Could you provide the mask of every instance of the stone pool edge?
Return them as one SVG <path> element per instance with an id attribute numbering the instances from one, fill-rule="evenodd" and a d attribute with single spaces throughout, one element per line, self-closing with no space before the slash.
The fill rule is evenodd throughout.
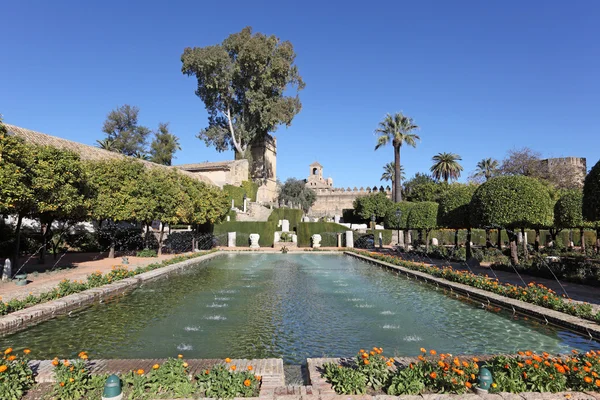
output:
<path id="1" fill-rule="evenodd" d="M 225 253 L 218 251 L 174 264 L 162 267 L 128 278 L 119 281 L 66 296 L 62 298 L 46 302 L 17 311 L 0 317 L 0 336 L 15 333 L 63 314 L 89 306 L 99 301 L 123 294 L 136 288 L 143 283 L 150 281 L 171 273 L 189 268 L 195 264 L 204 262 Z"/>
<path id="2" fill-rule="evenodd" d="M 499 295 L 488 291 L 463 284 L 449 281 L 442 278 L 438 278 L 422 272 L 413 270 L 348 251 L 343 254 L 354 257 L 363 261 L 396 271 L 412 278 L 421 279 L 427 283 L 455 292 L 468 298 L 480 301 L 489 305 L 493 304 L 518 313 L 529 315 L 546 322 L 587 336 L 595 340 L 600 340 L 600 325 L 584 319 L 557 311 L 529 303 Z"/>

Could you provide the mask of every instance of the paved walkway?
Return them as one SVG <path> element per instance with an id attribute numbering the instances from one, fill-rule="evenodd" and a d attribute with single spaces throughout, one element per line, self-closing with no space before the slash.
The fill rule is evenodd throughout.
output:
<path id="1" fill-rule="evenodd" d="M 412 256 L 401 253 L 393 253 L 407 260 L 422 262 L 439 266 L 449 266 L 457 270 L 466 271 L 470 271 L 478 275 L 487 275 L 493 278 L 497 277 L 499 281 L 503 283 L 523 286 L 532 282 L 541 284 L 555 291 L 559 296 L 566 292 L 570 298 L 576 301 L 590 303 L 598 311 L 600 311 L 600 289 L 596 287 L 562 281 L 559 284 L 556 280 L 552 280 L 540 277 L 535 277 L 520 273 L 522 280 L 518 277 L 517 273 L 505 271 L 495 270 L 490 266 L 469 267 L 466 263 L 452 262 L 442 260 Z M 383 252 L 390 252 L 390 249 L 384 249 Z"/>
<path id="2" fill-rule="evenodd" d="M 28 284 L 24 286 L 16 286 L 14 282 L 0 282 L 0 297 L 2 301 L 7 302 L 12 299 L 22 299 L 26 297 L 30 294 L 37 295 L 49 291 L 55 287 L 64 279 L 68 279 L 72 281 L 85 280 L 89 274 L 98 271 L 104 273 L 108 272 L 116 265 L 121 265 L 122 261 L 122 257 L 112 258 L 104 257 L 100 258 L 98 253 L 93 254 L 87 253 L 80 253 L 76 254 L 68 254 L 64 256 L 57 268 L 51 271 L 38 273 L 28 273 Z M 132 269 L 172 258 L 177 254 L 166 254 L 159 257 L 144 258 L 128 256 L 129 264 L 129 268 Z M 26 266 L 26 269 L 39 265 L 37 259 L 31 259 Z M 46 262 L 47 268 L 51 269 L 54 263 L 52 256 L 48 256 Z M 27 259 L 23 259 L 20 263 L 24 263 Z"/>

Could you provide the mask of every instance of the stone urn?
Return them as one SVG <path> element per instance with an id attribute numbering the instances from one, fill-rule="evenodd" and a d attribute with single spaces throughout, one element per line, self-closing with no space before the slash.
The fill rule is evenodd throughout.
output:
<path id="1" fill-rule="evenodd" d="M 322 239 L 320 234 L 314 234 L 311 236 L 312 244 L 312 248 L 320 248 L 321 246 L 320 241 L 321 243 L 321 239 Z"/>
<path id="2" fill-rule="evenodd" d="M 259 243 L 260 235 L 255 233 L 249 235 L 250 243 L 250 248 L 255 249 L 260 248 Z"/>

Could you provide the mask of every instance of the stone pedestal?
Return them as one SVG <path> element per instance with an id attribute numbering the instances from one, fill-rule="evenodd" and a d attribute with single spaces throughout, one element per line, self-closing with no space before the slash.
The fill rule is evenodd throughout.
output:
<path id="1" fill-rule="evenodd" d="M 281 238 L 281 235 L 279 231 L 276 231 L 274 234 L 274 243 L 279 243 Z"/>
<path id="2" fill-rule="evenodd" d="M 321 243 L 321 235 L 317 234 L 315 234 L 311 236 L 312 246 L 312 248 L 320 248 L 321 246 L 320 241 Z"/>
<path id="3" fill-rule="evenodd" d="M 284 232 L 289 232 L 289 221 L 287 220 L 282 220 L 281 223 L 281 231 Z"/>
<path id="4" fill-rule="evenodd" d="M 432 238 L 431 241 L 431 245 L 436 246 L 438 246 L 439 242 L 438 244 L 438 239 L 436 238 Z"/>
<path id="5" fill-rule="evenodd" d="M 236 232 L 228 232 L 228 247 L 236 247 Z"/>
<path id="6" fill-rule="evenodd" d="M 340 215 L 334 215 L 334 222 L 336 223 L 340 223 L 341 217 Z"/>
<path id="7" fill-rule="evenodd" d="M 259 243 L 260 235 L 258 234 L 251 234 L 249 235 L 250 243 L 250 248 L 254 249 L 256 248 L 260 248 Z"/>
<path id="8" fill-rule="evenodd" d="M 230 221 L 230 217 L 228 214 L 226 217 L 226 221 L 229 222 Z"/>
<path id="9" fill-rule="evenodd" d="M 9 258 L 7 258 L 4 263 L 4 265 L 2 271 L 2 281 L 6 281 L 10 280 L 12 273 L 12 269 L 11 262 Z"/>
<path id="10" fill-rule="evenodd" d="M 292 243 L 297 244 L 297 236 L 298 235 L 294 234 L 292 236 Z"/>
<path id="11" fill-rule="evenodd" d="M 351 230 L 347 231 L 346 232 L 346 247 L 350 248 L 354 248 L 353 235 L 353 231 Z"/>
<path id="12" fill-rule="evenodd" d="M 337 247 L 342 247 L 342 233 L 337 233 Z"/>

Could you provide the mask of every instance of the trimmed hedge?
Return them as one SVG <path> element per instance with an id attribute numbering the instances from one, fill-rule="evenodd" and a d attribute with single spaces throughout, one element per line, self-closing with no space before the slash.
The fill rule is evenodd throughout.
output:
<path id="1" fill-rule="evenodd" d="M 311 247 L 311 236 L 314 234 L 321 234 L 322 239 L 321 242 L 321 246 L 326 247 L 333 247 L 337 246 L 337 235 L 329 235 L 325 233 L 347 232 L 350 229 L 342 225 L 328 222 L 299 222 L 297 231 L 298 239 L 298 247 Z M 342 246 L 345 246 L 345 234 L 342 237 Z"/>
<path id="2" fill-rule="evenodd" d="M 240 188 L 236 186 L 230 185 L 224 185 L 223 188 L 230 202 L 233 199 L 236 207 L 241 208 L 243 207 L 243 197 L 245 193 L 248 200 L 251 201 L 256 201 L 256 197 L 258 189 L 258 184 L 251 181 L 243 181 Z"/>
<path id="3" fill-rule="evenodd" d="M 214 226 L 213 234 L 217 237 L 217 244 L 223 246 L 227 245 L 227 232 L 237 232 L 236 239 L 236 246 L 243 247 L 249 247 L 249 234 L 256 233 L 260 234 L 259 243 L 260 247 L 272 247 L 274 243 L 274 235 L 276 228 L 276 224 L 270 221 L 263 222 L 247 221 L 230 221 Z"/>
<path id="4" fill-rule="evenodd" d="M 278 220 L 288 220 L 290 223 L 290 231 L 296 231 L 299 224 L 304 214 L 303 210 L 298 209 L 282 208 L 274 209 L 268 219 L 268 220 L 273 222 L 277 225 Z"/>

